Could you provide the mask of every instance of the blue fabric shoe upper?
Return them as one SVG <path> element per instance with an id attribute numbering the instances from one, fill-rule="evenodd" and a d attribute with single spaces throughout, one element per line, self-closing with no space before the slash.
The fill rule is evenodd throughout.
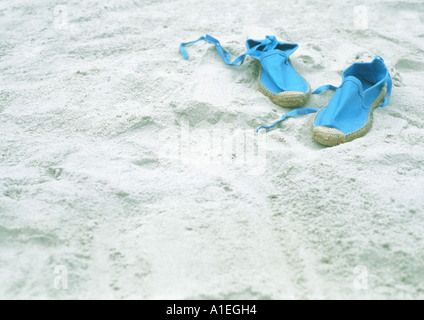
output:
<path id="1" fill-rule="evenodd" d="M 289 61 L 289 56 L 298 48 L 297 44 L 286 43 L 278 41 L 275 36 L 267 36 L 262 40 L 256 40 L 250 39 L 246 41 L 246 45 L 247 51 L 243 54 L 232 61 L 230 59 L 229 53 L 221 46 L 218 40 L 208 35 L 193 41 L 180 44 L 180 51 L 187 60 L 188 55 L 184 47 L 189 44 L 204 40 L 215 45 L 218 52 L 226 64 L 239 66 L 243 64 L 246 56 L 249 55 L 260 62 L 262 68 L 260 82 L 263 87 L 273 94 L 277 94 L 281 92 L 292 91 L 300 92 L 306 94 L 310 89 L 305 79 L 298 74 Z"/>
<path id="2" fill-rule="evenodd" d="M 318 112 L 314 120 L 313 126 L 316 127 L 322 126 L 339 130 L 345 135 L 355 132 L 359 130 L 368 124 L 371 107 L 383 90 L 385 90 L 384 100 L 377 106 L 382 107 L 387 105 L 391 96 L 392 84 L 392 80 L 388 69 L 383 60 L 380 56 L 376 56 L 372 62 L 368 63 L 354 63 L 342 73 L 342 83 L 338 88 L 330 85 L 323 86 L 314 91 L 313 95 L 329 89 L 336 91 L 332 98 L 327 106 L 321 109 L 316 108 L 298 109 L 294 110 L 287 114 L 283 115 L 281 119 L 269 126 L 262 126 L 257 129 L 258 132 L 261 128 L 270 129 L 287 118 L 302 114 Z"/>
<path id="3" fill-rule="evenodd" d="M 260 62 L 262 68 L 260 82 L 269 91 L 274 94 L 277 94 L 281 92 L 292 91 L 301 92 L 305 94 L 309 92 L 309 86 L 304 78 L 294 69 L 289 60 L 290 55 L 297 50 L 298 46 L 297 44 L 278 42 L 275 36 L 267 36 L 265 40 L 247 40 L 246 46 L 251 56 Z"/>
<path id="4" fill-rule="evenodd" d="M 387 90 L 383 103 L 379 106 L 385 106 L 389 101 L 391 92 L 392 82 L 389 72 L 382 58 L 377 56 L 371 63 L 356 63 L 352 65 L 343 72 L 342 79 L 342 83 L 335 93 L 327 106 L 319 111 L 315 118 L 314 123 L 315 127 L 322 126 L 339 130 L 344 134 L 348 134 L 361 129 L 369 120 L 370 108 L 380 94 L 382 90 Z"/>

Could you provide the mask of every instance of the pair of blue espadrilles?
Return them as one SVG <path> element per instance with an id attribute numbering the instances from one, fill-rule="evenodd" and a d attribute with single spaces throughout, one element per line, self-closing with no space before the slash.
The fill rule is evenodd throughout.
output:
<path id="1" fill-rule="evenodd" d="M 238 66 L 242 65 L 247 55 L 251 56 L 259 62 L 260 72 L 258 81 L 260 91 L 278 105 L 285 107 L 299 107 L 304 105 L 312 94 L 318 94 L 325 90 L 336 90 L 328 105 L 320 109 L 316 108 L 310 108 L 296 109 L 282 116 L 280 120 L 269 126 L 262 126 L 257 129 L 271 129 L 286 118 L 301 114 L 316 113 L 315 117 L 312 123 L 312 134 L 315 141 L 327 146 L 333 146 L 353 140 L 366 134 L 371 127 L 373 110 L 377 107 L 387 105 L 391 96 L 392 81 L 389 71 L 382 58 L 378 55 L 369 63 L 354 63 L 343 72 L 341 85 L 337 87 L 329 85 L 322 86 L 312 92 L 309 83 L 293 68 L 288 57 L 298 48 L 298 44 L 286 43 L 278 41 L 275 36 L 268 36 L 263 40 L 256 40 L 250 39 L 246 41 L 246 52 L 232 61 L 228 52 L 223 48 L 218 40 L 210 36 L 210 34 L 193 41 L 180 44 L 180 50 L 185 59 L 189 59 L 184 46 L 203 40 L 215 45 L 218 52 L 226 64 Z"/>

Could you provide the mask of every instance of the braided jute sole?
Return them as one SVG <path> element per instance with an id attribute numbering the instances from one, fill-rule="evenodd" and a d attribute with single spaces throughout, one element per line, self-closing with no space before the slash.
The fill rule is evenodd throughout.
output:
<path id="1" fill-rule="evenodd" d="M 373 118 L 373 112 L 376 107 L 383 101 L 387 91 L 387 85 L 381 91 L 377 98 L 375 99 L 370 108 L 367 122 L 359 129 L 351 133 L 344 134 L 340 131 L 336 129 L 322 126 L 314 127 L 315 120 L 318 115 L 324 108 L 321 109 L 316 115 L 312 123 L 312 135 L 314 140 L 319 143 L 326 146 L 334 146 L 338 145 L 342 143 L 349 142 L 357 138 L 364 136 L 368 132 L 371 127 Z"/>
<path id="2" fill-rule="evenodd" d="M 295 91 L 289 91 L 277 93 L 272 92 L 268 90 L 262 85 L 261 81 L 262 67 L 257 60 L 260 70 L 258 80 L 259 88 L 260 92 L 266 96 L 274 103 L 280 106 L 285 107 L 301 107 L 307 102 L 311 95 L 311 89 L 308 83 L 308 92 L 304 93 Z"/>

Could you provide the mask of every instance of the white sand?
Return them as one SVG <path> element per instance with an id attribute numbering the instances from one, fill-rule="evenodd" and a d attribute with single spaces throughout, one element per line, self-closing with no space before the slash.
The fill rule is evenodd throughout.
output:
<path id="1" fill-rule="evenodd" d="M 39 1 L 21 0 L 0 2 L 0 298 L 182 298 L 215 298 L 386 299 L 424 299 L 424 106 L 424 3 L 420 1 L 252 1 L 241 0 L 181 1 Z M 212 46 L 203 42 L 187 48 L 191 59 L 186 62 L 178 52 L 179 42 L 192 40 L 207 33 L 217 37 L 234 56 L 243 52 L 245 39 L 276 35 L 279 40 L 301 44 L 291 62 L 313 87 L 329 83 L 339 85 L 342 71 L 355 61 L 368 61 L 378 54 L 384 58 L 395 81 L 390 105 L 376 110 L 373 128 L 365 137 L 337 147 L 325 148 L 313 142 L 309 128 L 313 115 L 287 120 L 280 128 L 257 137 L 261 155 L 241 157 L 239 152 L 207 149 L 213 136 L 228 132 L 223 145 L 235 137 L 234 128 L 251 138 L 257 125 L 271 123 L 290 110 L 273 104 L 257 90 L 257 67 L 250 57 L 241 68 L 225 66 Z M 332 96 L 330 92 L 312 97 L 307 107 L 324 106 Z M 182 148 L 182 156 L 163 158 L 170 143 Z M 193 155 L 203 150 L 215 163 Z M 186 147 L 191 147 L 192 154 L 187 157 Z"/>

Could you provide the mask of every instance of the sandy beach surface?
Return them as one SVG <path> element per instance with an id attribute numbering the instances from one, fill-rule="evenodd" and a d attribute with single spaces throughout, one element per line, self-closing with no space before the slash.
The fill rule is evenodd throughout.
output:
<path id="1" fill-rule="evenodd" d="M 377 299 L 424 299 L 424 89 L 424 1 L 285 1 L 207 0 L 147 1 L 125 0 L 93 1 L 0 1 L 0 298 L 5 299 Z M 375 55 L 382 55 L 395 82 L 389 106 L 375 110 L 373 127 L 365 137 L 330 149 L 313 142 L 310 127 L 313 114 L 287 120 L 278 128 L 265 134 L 254 134 L 257 126 L 274 122 L 291 109 L 277 106 L 259 92 L 257 82 L 258 68 L 251 57 L 240 68 L 225 66 L 212 45 L 201 42 L 187 48 L 190 59 L 185 61 L 178 50 L 181 42 L 193 40 L 207 33 L 217 37 L 234 58 L 244 52 L 246 39 L 275 35 L 281 41 L 299 43 L 299 49 L 292 55 L 292 64 L 314 88 L 324 84 L 340 85 L 342 71 L 354 62 L 370 61 Z M 331 98 L 331 91 L 313 96 L 305 107 L 324 107 Z"/>

